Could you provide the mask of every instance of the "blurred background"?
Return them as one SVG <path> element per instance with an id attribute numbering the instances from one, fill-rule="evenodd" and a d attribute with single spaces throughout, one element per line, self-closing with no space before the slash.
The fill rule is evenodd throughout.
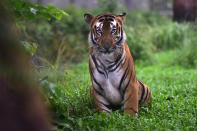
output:
<path id="1" fill-rule="evenodd" d="M 62 64 L 65 68 L 65 64 L 79 63 L 85 58 L 87 58 L 88 50 L 88 45 L 87 38 L 89 29 L 83 18 L 83 14 L 88 12 L 94 15 L 105 12 L 109 12 L 118 14 L 122 12 L 127 12 L 127 19 L 124 27 L 128 38 L 127 42 L 132 51 L 135 60 L 145 60 L 149 63 L 153 63 L 155 61 L 151 59 L 151 54 L 158 51 L 175 48 L 184 49 L 187 40 L 187 46 L 194 41 L 191 35 L 192 35 L 196 32 L 195 19 L 197 12 L 197 2 L 194 0 L 125 0 L 25 0 L 25 2 L 30 2 L 36 5 L 47 5 L 49 4 L 61 9 L 67 13 L 67 15 L 63 15 L 60 20 L 55 17 L 46 18 L 44 13 L 39 16 L 39 9 L 35 9 L 28 6 L 22 5 L 23 1 L 11 5 L 19 7 L 14 9 L 18 30 L 20 35 L 20 39 L 32 56 L 35 67 L 39 69 L 45 67 L 56 69 L 61 68 Z M 21 4 L 21 8 L 17 5 Z M 184 22 L 180 24 L 176 22 Z"/>
<path id="2" fill-rule="evenodd" d="M 74 118 L 79 118 L 83 116 L 95 113 L 95 108 L 91 102 L 89 95 L 89 88 L 91 85 L 88 72 L 88 48 L 89 50 L 88 38 L 89 28 L 83 17 L 85 13 L 89 13 L 95 16 L 99 14 L 108 12 L 118 14 L 125 12 L 127 13 L 124 29 L 126 32 L 128 44 L 137 67 L 142 67 L 156 64 L 160 66 L 161 62 L 158 62 L 157 53 L 164 53 L 162 60 L 168 67 L 172 66 L 179 67 L 186 69 L 197 69 L 197 24 L 196 20 L 197 14 L 197 0 L 10 0 L 4 2 L 2 7 L 6 9 L 9 14 L 9 20 L 0 19 L 0 26 L 6 28 L 3 30 L 10 30 L 11 34 L 6 35 L 7 41 L 14 36 L 18 44 L 23 50 L 31 66 L 31 71 L 33 68 L 33 73 L 36 77 L 34 78 L 39 84 L 44 91 L 45 102 L 49 104 L 53 112 L 53 118 L 57 121 L 53 122 L 60 127 L 71 128 L 76 124 Z M 1 32 L 1 38 L 4 38 L 4 32 Z M 11 51 L 9 47 L 6 51 Z"/>
<path id="3" fill-rule="evenodd" d="M 115 1 L 109 1 L 112 5 L 113 3 L 111 2 L 116 2 L 123 7 L 126 8 L 131 11 L 134 10 L 138 9 L 141 10 L 150 10 L 154 8 L 157 9 L 165 11 L 169 11 L 170 12 L 172 8 L 172 0 L 153 0 L 115 0 L 117 1 L 113 0 Z M 92 9 L 99 8 L 99 0 L 60 0 L 62 1 L 54 0 L 26 0 L 35 3 L 41 4 L 43 5 L 52 4 L 56 6 L 58 8 L 62 9 L 69 5 L 69 4 L 73 4 L 79 7 L 83 8 L 83 7 Z M 105 2 L 107 2 L 106 0 Z"/>
<path id="4" fill-rule="evenodd" d="M 194 35 L 196 29 L 195 22 L 195 18 L 197 14 L 197 2 L 194 0 L 124 0 L 25 0 L 26 4 L 21 0 L 17 2 L 12 2 L 11 5 L 14 10 L 16 18 L 16 24 L 18 28 L 18 32 L 20 35 L 20 40 L 32 56 L 34 66 L 39 69 L 46 67 L 57 69 L 69 64 L 81 62 L 84 58 L 87 58 L 88 50 L 88 45 L 87 38 L 89 30 L 87 25 L 84 21 L 83 14 L 88 12 L 94 15 L 105 12 L 109 12 L 118 14 L 123 12 L 127 12 L 127 19 L 124 26 L 128 38 L 127 41 L 131 50 L 135 60 L 145 60 L 149 63 L 153 63 L 155 61 L 151 59 L 151 54 L 158 51 L 176 48 L 183 48 L 187 40 L 187 46 L 194 41 L 191 35 Z M 58 18 L 54 15 L 49 18 L 44 17 L 47 11 L 41 12 L 40 8 L 35 7 L 35 5 L 49 5 L 54 6 L 66 12 L 68 14 Z M 48 9 L 50 13 L 54 10 Z M 181 24 L 176 22 L 184 22 Z M 28 5 L 29 2 L 33 4 Z"/>

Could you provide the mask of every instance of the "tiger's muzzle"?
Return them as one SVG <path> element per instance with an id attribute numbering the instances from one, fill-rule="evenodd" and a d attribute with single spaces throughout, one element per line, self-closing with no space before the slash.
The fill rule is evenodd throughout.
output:
<path id="1" fill-rule="evenodd" d="M 108 44 L 103 44 L 103 46 L 98 47 L 99 52 L 106 54 L 108 54 L 114 52 L 116 50 L 116 46 L 114 46 L 116 45 L 112 46 Z"/>

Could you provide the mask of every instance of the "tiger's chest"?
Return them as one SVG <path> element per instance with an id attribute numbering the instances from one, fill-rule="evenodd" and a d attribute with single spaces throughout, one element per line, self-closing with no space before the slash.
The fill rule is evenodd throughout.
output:
<path id="1" fill-rule="evenodd" d="M 121 70 L 110 72 L 105 71 L 101 70 L 106 73 L 103 73 L 105 74 L 100 73 L 98 68 L 94 68 L 93 74 L 95 78 L 95 81 L 97 82 L 93 82 L 94 89 L 95 88 L 99 89 L 98 90 L 103 90 L 101 91 L 103 95 L 107 101 L 114 105 L 120 105 L 122 101 L 123 97 L 121 96 L 120 89 L 120 83 L 122 76 L 122 72 Z M 101 88 L 101 89 L 98 87 L 98 83 L 100 84 Z M 107 73 L 107 77 L 106 75 Z"/>

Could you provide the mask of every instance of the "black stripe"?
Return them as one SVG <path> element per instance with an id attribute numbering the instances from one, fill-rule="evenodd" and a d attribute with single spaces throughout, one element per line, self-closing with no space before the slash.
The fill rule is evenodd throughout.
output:
<path id="1" fill-rule="evenodd" d="M 121 55 L 119 56 L 118 57 L 114 63 L 113 65 L 108 66 L 108 70 L 109 69 L 116 65 L 120 59 L 121 57 Z"/>
<path id="2" fill-rule="evenodd" d="M 105 21 L 104 20 L 104 19 L 100 19 L 99 22 Z"/>
<path id="3" fill-rule="evenodd" d="M 110 15 L 102 15 L 105 17 L 109 17 L 116 18 L 114 16 Z"/>
<path id="4" fill-rule="evenodd" d="M 92 75 L 92 77 L 94 81 L 99 87 L 99 89 L 103 91 L 103 89 L 100 84 L 96 81 L 95 77 Z"/>
<path id="5" fill-rule="evenodd" d="M 99 70 L 98 64 L 94 55 L 91 55 L 92 58 L 96 68 L 99 73 L 105 75 L 103 71 Z"/>
<path id="6" fill-rule="evenodd" d="M 96 19 L 99 19 L 103 17 L 104 16 L 101 16 Z"/>
<path id="7" fill-rule="evenodd" d="M 105 18 L 104 22 L 108 22 L 110 20 L 106 18 Z"/>
<path id="8" fill-rule="evenodd" d="M 148 86 L 147 88 L 146 95 L 144 99 L 144 103 L 146 101 L 149 91 L 148 90 Z"/>
<path id="9" fill-rule="evenodd" d="M 115 62 L 111 65 L 106 68 L 109 69 L 115 66 L 121 58 L 122 55 L 118 56 L 118 57 Z"/>
<path id="10" fill-rule="evenodd" d="M 127 76 L 128 75 L 129 63 L 128 63 L 127 67 L 120 81 L 119 88 L 118 87 L 119 91 L 123 82 Z"/>
<path id="11" fill-rule="evenodd" d="M 120 109 L 121 107 L 122 106 L 113 105 L 111 104 L 107 105 L 97 100 L 98 102 L 110 110 L 114 111 Z M 105 108 L 104 110 L 106 111 Z"/>
<path id="12" fill-rule="evenodd" d="M 139 102 L 139 106 L 141 104 L 144 94 L 145 91 L 143 83 L 140 82 L 142 81 L 139 81 L 141 85 L 142 89 L 142 92 L 141 97 Z"/>
<path id="13" fill-rule="evenodd" d="M 91 37 L 93 44 L 98 44 L 94 41 L 93 37 L 93 33 L 91 31 Z"/>
<path id="14" fill-rule="evenodd" d="M 115 21 L 111 18 L 107 19 L 110 21 Z"/>
<path id="15" fill-rule="evenodd" d="M 108 78 L 108 74 L 106 70 L 105 66 L 98 58 L 99 63 L 100 62 L 104 69 L 103 69 L 105 77 L 106 78 Z"/>
<path id="16" fill-rule="evenodd" d="M 126 62 L 126 56 L 125 55 L 123 59 L 124 61 L 125 62 L 121 64 L 121 66 L 118 71 L 121 69 L 122 69 Z"/>
<path id="17" fill-rule="evenodd" d="M 107 15 L 102 15 L 97 18 L 98 19 L 99 19 L 103 17 L 110 17 L 115 18 L 115 16 Z"/>
<path id="18" fill-rule="evenodd" d="M 110 110 L 111 106 L 110 108 L 110 105 L 105 104 L 102 102 L 98 100 L 97 99 L 98 102 L 106 107 Z"/>
<path id="19" fill-rule="evenodd" d="M 102 96 L 104 95 L 100 92 L 95 88 L 94 89 L 94 85 L 93 88 L 98 95 Z"/>
<path id="20" fill-rule="evenodd" d="M 132 71 L 130 74 L 129 80 L 123 92 L 124 95 L 125 93 L 125 92 L 127 89 L 130 82 L 132 75 Z"/>
<path id="21" fill-rule="evenodd" d="M 101 91 L 103 91 L 103 88 L 101 86 L 96 80 L 93 74 L 92 75 L 93 81 L 95 82 Z"/>
<path id="22" fill-rule="evenodd" d="M 128 101 L 131 96 L 130 94 L 129 97 L 125 100 L 124 101 L 121 105 L 122 105 L 122 106 L 126 103 L 127 99 Z"/>
<path id="23" fill-rule="evenodd" d="M 95 88 L 94 89 L 94 85 L 93 88 L 96 92 L 98 94 L 101 96 L 103 96 L 102 92 L 101 94 L 102 91 L 103 93 L 103 88 L 101 86 L 96 80 L 91 70 L 90 71 L 91 75 L 94 82 L 96 83 L 100 90 L 101 90 L 101 92 L 100 91 Z"/>
<path id="24" fill-rule="evenodd" d="M 122 44 L 120 42 L 122 41 L 123 37 L 123 31 L 121 27 L 121 36 L 120 40 L 115 43 L 118 45 Z"/>
<path id="25" fill-rule="evenodd" d="M 120 61 L 114 69 L 110 70 L 109 71 L 109 72 L 113 72 L 114 71 L 119 67 L 123 60 L 124 59 L 120 60 Z"/>
<path id="26" fill-rule="evenodd" d="M 117 105 L 109 104 L 105 104 L 97 99 L 96 100 L 96 101 L 104 106 L 108 109 L 113 111 L 117 110 L 121 108 L 121 105 Z M 104 109 L 103 109 L 103 110 L 107 111 Z"/>
<path id="27" fill-rule="evenodd" d="M 110 64 L 110 63 L 114 63 L 114 62 L 106 59 L 105 61 Z"/>
<path id="28" fill-rule="evenodd" d="M 111 108 L 107 107 L 111 105 L 107 105 L 96 99 L 95 99 L 97 102 L 103 105 L 110 110 L 110 109 Z M 111 112 L 107 110 L 102 108 L 102 110 L 106 111 L 106 112 L 110 113 Z"/>
<path id="29" fill-rule="evenodd" d="M 119 62 L 114 69 L 109 70 L 109 72 L 112 72 L 116 70 L 120 65 L 122 63 L 123 59 L 122 59 L 120 60 L 119 61 Z M 120 55 L 120 57 L 119 60 L 121 57 Z"/>

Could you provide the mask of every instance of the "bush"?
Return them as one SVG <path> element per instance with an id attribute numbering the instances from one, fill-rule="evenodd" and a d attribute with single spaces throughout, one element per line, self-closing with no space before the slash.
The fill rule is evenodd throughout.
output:
<path id="1" fill-rule="evenodd" d="M 183 46 L 182 46 L 180 50 L 178 50 L 176 55 L 175 55 L 173 59 L 174 59 L 173 64 L 178 64 L 184 67 L 191 68 L 197 68 L 197 39 L 196 37 L 197 33 L 195 32 L 194 31 L 190 37 L 189 37 L 187 41 L 186 40 Z"/>
<path id="2" fill-rule="evenodd" d="M 46 62 L 42 62 L 42 66 L 46 66 L 51 65 L 56 69 L 58 69 L 60 65 L 71 62 L 74 63 L 80 62 L 84 57 L 84 53 L 85 55 L 88 51 L 88 41 L 87 43 L 89 29 L 87 25 L 84 21 L 83 16 L 85 10 L 77 8 L 77 7 L 71 5 L 66 8 L 65 9 L 69 15 L 70 16 L 62 16 L 62 19 L 56 19 L 52 17 L 50 20 L 40 17 L 34 19 L 30 21 L 24 20 L 22 20 L 18 21 L 19 28 L 21 33 L 21 40 L 37 44 L 36 56 L 42 61 L 48 61 Z"/>
<path id="3" fill-rule="evenodd" d="M 161 42 L 159 43 L 163 43 L 165 38 L 162 38 L 164 34 L 168 31 L 168 26 L 165 26 L 172 22 L 166 17 L 163 17 L 158 14 L 154 12 L 142 12 L 136 11 L 131 13 L 129 12 L 127 15 L 125 25 L 125 29 L 127 36 L 127 43 L 129 46 L 131 51 L 134 58 L 134 60 L 144 60 L 149 63 L 149 64 L 154 62 L 152 55 L 154 52 L 158 51 L 159 47 L 158 49 L 157 43 L 155 43 L 156 39 L 157 39 Z M 161 33 L 158 36 L 158 32 L 163 32 Z M 165 49 L 163 48 L 163 46 L 161 50 Z"/>
<path id="4" fill-rule="evenodd" d="M 170 22 L 166 25 L 162 25 L 154 27 L 151 33 L 152 33 L 152 40 L 154 47 L 155 45 L 156 50 L 164 50 L 168 49 L 181 48 L 179 47 L 183 46 L 183 42 L 188 39 L 187 35 L 191 28 L 190 28 L 189 24 L 180 24 L 172 22 Z"/>
<path id="5" fill-rule="evenodd" d="M 134 59 L 134 60 L 138 60 L 140 59 L 144 61 L 144 60 L 148 62 L 149 60 L 149 64 L 150 63 L 154 62 L 152 60 L 152 56 L 151 45 L 150 38 L 147 34 L 149 33 L 148 30 L 144 31 L 144 29 L 147 27 L 140 27 L 136 28 L 128 27 L 126 25 L 125 32 L 126 30 L 127 39 L 128 40 L 126 40 L 131 52 Z"/>
<path id="6" fill-rule="evenodd" d="M 193 25 L 188 23 L 183 23 L 181 24 L 173 22 L 165 17 L 158 16 L 158 14 L 152 12 L 144 13 L 135 12 L 133 13 L 128 13 L 125 26 L 125 30 L 127 35 L 127 43 L 129 46 L 133 56 L 135 60 L 146 60 L 150 63 L 154 62 L 154 60 L 152 56 L 153 53 L 160 51 L 175 49 L 177 49 L 179 53 L 180 52 L 185 52 L 184 55 L 186 56 L 181 55 L 181 58 L 178 52 L 176 60 L 178 64 L 182 63 L 177 60 L 180 59 L 179 61 L 186 61 L 183 63 L 192 63 L 189 65 L 195 65 L 195 54 L 192 55 L 193 52 L 194 54 L 196 49 L 195 45 L 196 41 L 195 36 L 195 26 L 191 26 Z"/>

